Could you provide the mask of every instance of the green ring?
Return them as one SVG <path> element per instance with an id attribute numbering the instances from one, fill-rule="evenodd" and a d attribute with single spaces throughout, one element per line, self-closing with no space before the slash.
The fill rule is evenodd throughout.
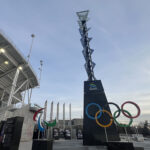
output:
<path id="1" fill-rule="evenodd" d="M 119 110 L 115 111 L 113 115 L 114 119 L 114 120 L 118 126 L 123 127 L 130 127 L 133 121 L 133 119 L 131 117 L 129 123 L 127 124 L 123 124 L 119 123 L 116 119 L 116 113 L 120 112 L 118 111 L 122 111 L 122 110 Z M 132 116 L 127 110 L 123 110 L 125 112 L 130 116 L 132 117 Z"/>
<path id="2" fill-rule="evenodd" d="M 47 123 L 49 122 L 44 121 L 45 125 L 49 127 L 53 127 L 56 126 L 56 119 L 51 123 Z"/>

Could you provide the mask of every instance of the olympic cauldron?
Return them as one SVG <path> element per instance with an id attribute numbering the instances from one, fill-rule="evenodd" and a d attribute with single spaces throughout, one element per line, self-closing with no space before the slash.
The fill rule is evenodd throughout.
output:
<path id="1" fill-rule="evenodd" d="M 83 144 L 86 145 L 99 145 L 103 143 L 104 141 L 105 143 L 107 139 L 112 141 L 119 141 L 119 135 L 118 135 L 116 127 L 114 123 L 109 127 L 107 129 L 108 136 L 106 140 L 105 132 L 107 131 L 102 127 L 101 127 L 96 123 L 95 119 L 95 115 L 98 110 L 99 112 L 100 107 L 104 107 L 107 103 L 107 101 L 102 84 L 100 80 L 96 80 L 95 76 L 94 75 L 94 71 L 95 64 L 92 60 L 91 56 L 94 51 L 94 50 L 90 48 L 90 44 L 89 44 L 92 38 L 88 38 L 88 32 L 91 28 L 87 28 L 86 23 L 88 20 L 88 15 L 89 11 L 87 10 L 88 11 L 77 12 L 79 27 L 79 31 L 81 35 L 81 40 L 80 40 L 83 47 L 83 51 L 82 52 L 84 56 L 86 63 L 85 62 L 85 67 L 88 77 L 88 81 L 84 81 L 84 112 L 83 131 Z M 105 109 L 105 110 L 109 112 L 105 113 L 104 112 L 103 116 L 101 111 L 97 118 L 100 118 L 101 123 L 104 124 L 110 123 L 111 119 L 110 118 L 107 114 L 111 114 L 109 106 L 107 105 Z"/>
<path id="2" fill-rule="evenodd" d="M 135 118 L 140 115 L 140 109 L 137 104 L 133 103 L 135 102 L 128 101 L 123 104 L 122 103 L 121 110 L 117 104 L 113 103 L 108 103 L 107 100 L 101 81 L 96 79 L 94 75 L 94 71 L 95 64 L 92 60 L 92 56 L 91 56 L 94 51 L 94 50 L 90 48 L 90 44 L 89 44 L 92 39 L 88 37 L 88 32 L 91 28 L 87 28 L 86 22 L 88 21 L 88 16 L 89 10 L 85 11 L 77 12 L 79 27 L 79 31 L 81 35 L 81 40 L 80 40 L 83 47 L 83 51 L 82 52 L 84 56 L 86 63 L 85 62 L 85 67 L 88 77 L 88 81 L 84 81 L 84 111 L 83 132 L 83 144 L 86 145 L 104 145 L 109 142 L 118 141 L 120 140 L 119 135 L 117 131 L 116 124 L 115 126 L 114 122 L 119 126 L 126 127 L 131 125 L 134 117 Z M 136 106 L 138 110 L 138 112 L 136 116 L 132 116 L 128 111 L 123 109 L 123 108 L 126 103 L 128 103 L 132 104 Z M 118 123 L 119 122 L 115 119 L 120 116 L 120 113 L 124 113 L 122 114 L 130 119 L 129 124 L 126 125 Z M 109 106 L 111 104 L 112 104 L 116 106 L 118 110 L 112 115 Z"/>

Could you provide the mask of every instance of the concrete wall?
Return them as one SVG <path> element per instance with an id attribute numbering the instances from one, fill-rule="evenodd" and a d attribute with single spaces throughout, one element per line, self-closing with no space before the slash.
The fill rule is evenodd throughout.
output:
<path id="1" fill-rule="evenodd" d="M 24 122 L 22 128 L 21 138 L 20 141 L 19 150 L 31 150 L 32 148 L 32 140 L 34 128 L 35 122 L 34 124 L 33 117 L 34 113 L 30 111 L 29 110 L 29 105 L 26 105 L 20 109 L 15 110 L 11 111 L 5 111 L 5 113 L 2 113 L 4 114 L 0 116 L 0 120 L 6 120 L 8 118 L 19 116 L 24 117 Z"/>
<path id="2" fill-rule="evenodd" d="M 83 119 L 82 119 L 76 118 L 78 119 L 72 119 L 71 121 L 72 127 L 73 125 L 75 129 L 76 126 L 83 126 Z M 66 128 L 70 128 L 70 120 L 65 120 L 65 126 Z M 63 128 L 63 120 L 59 120 L 59 127 L 62 128 Z"/>
<path id="3" fill-rule="evenodd" d="M 76 125 L 74 126 L 79 125 L 83 126 L 83 119 L 72 119 L 72 125 Z"/>

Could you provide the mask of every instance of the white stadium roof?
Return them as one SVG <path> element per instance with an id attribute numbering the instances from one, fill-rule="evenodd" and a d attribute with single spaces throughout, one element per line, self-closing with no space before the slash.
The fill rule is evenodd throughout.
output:
<path id="1" fill-rule="evenodd" d="M 35 87 L 38 86 L 38 80 L 33 70 L 29 64 L 26 60 L 20 53 L 10 40 L 3 35 L 5 34 L 0 33 L 0 101 L 7 102 L 10 97 L 10 94 L 12 94 L 12 86 L 14 86 L 16 87 L 15 88 L 13 92 L 13 96 L 11 102 L 11 104 L 18 103 L 16 102 L 22 101 L 22 97 L 21 93 L 27 89 L 30 89 Z M 13 85 L 14 83 L 14 79 L 18 68 L 19 68 L 19 72 L 16 83 L 17 84 Z"/>

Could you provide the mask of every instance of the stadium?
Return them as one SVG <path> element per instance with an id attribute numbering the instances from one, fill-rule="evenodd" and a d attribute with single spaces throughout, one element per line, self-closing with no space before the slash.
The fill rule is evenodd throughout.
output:
<path id="1" fill-rule="evenodd" d="M 18 128 L 12 136 L 14 136 L 11 138 L 15 138 L 16 134 L 20 134 L 20 140 L 16 139 L 16 142 L 25 141 L 31 143 L 27 145 L 29 145 L 29 149 L 31 149 L 32 145 L 32 141 L 34 126 L 33 117 L 33 113 L 38 107 L 31 106 L 31 103 L 32 89 L 38 86 L 39 85 L 37 77 L 29 63 L 22 55 L 16 47 L 4 34 L 5 33 L 0 33 L 0 118 L 1 126 L 3 125 L 5 121 L 9 118 L 14 118 L 17 122 L 17 118 L 14 117 L 24 117 L 24 121 L 22 121 L 22 128 Z M 22 150 L 23 150 L 24 144 L 22 145 L 20 144 Z M 6 141 L 6 145 L 9 140 L 9 137 Z M 27 102 L 24 101 L 26 100 Z M 18 119 L 19 122 L 19 118 Z"/>

